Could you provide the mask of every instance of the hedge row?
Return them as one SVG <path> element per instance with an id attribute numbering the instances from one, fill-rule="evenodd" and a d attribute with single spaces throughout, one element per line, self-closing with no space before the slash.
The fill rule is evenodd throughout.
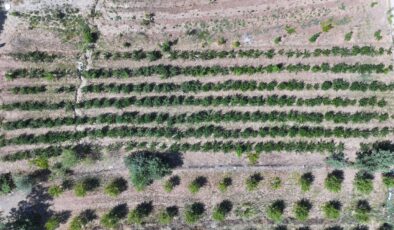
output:
<path id="1" fill-rule="evenodd" d="M 194 128 L 189 128 L 185 130 L 171 127 L 133 127 L 123 126 L 121 127 L 106 127 L 98 129 L 88 129 L 81 131 L 68 131 L 50 132 L 43 134 L 24 134 L 8 139 L 2 137 L 0 141 L 0 146 L 13 145 L 38 144 L 38 143 L 49 144 L 55 144 L 65 142 L 75 142 L 87 137 L 94 138 L 102 138 L 107 137 L 114 138 L 137 137 L 169 138 L 175 140 L 180 140 L 184 138 L 199 137 L 203 135 L 203 133 L 210 134 L 214 131 L 211 126 L 208 126 L 199 130 Z M 225 129 L 219 128 L 217 134 L 224 138 L 233 138 L 230 136 L 223 136 L 226 135 L 234 135 L 238 138 L 240 134 L 239 130 L 227 131 L 226 133 Z"/>
<path id="2" fill-rule="evenodd" d="M 124 123 L 131 124 L 145 124 L 155 122 L 159 124 L 167 123 L 167 125 L 182 124 L 198 124 L 204 122 L 213 122 L 217 123 L 222 122 L 285 122 L 308 123 L 306 122 L 316 123 L 320 123 L 326 120 L 338 123 L 345 123 L 352 122 L 357 123 L 368 122 L 375 118 L 382 121 L 388 120 L 388 113 L 368 113 L 364 112 L 350 113 L 333 112 L 331 111 L 324 113 L 312 113 L 292 111 L 288 112 L 280 112 L 276 111 L 268 112 L 263 112 L 259 111 L 253 112 L 248 112 L 230 111 L 226 112 L 209 110 L 204 110 L 199 112 L 191 113 L 172 114 L 161 112 L 144 113 L 136 112 L 126 112 L 121 114 L 111 113 L 101 114 L 97 116 L 91 117 L 86 116 L 82 117 L 75 117 L 47 118 L 29 119 L 5 122 L 2 127 L 6 130 L 13 130 L 25 128 L 39 128 L 46 127 L 48 128 L 66 125 L 104 124 L 120 124 Z"/>
<path id="3" fill-rule="evenodd" d="M 391 49 L 386 49 L 382 47 L 378 48 L 370 46 L 354 46 L 350 48 L 335 46 L 329 49 L 323 49 L 317 48 L 313 50 L 306 50 L 290 49 L 286 50 L 282 49 L 278 50 L 273 49 L 265 50 L 258 50 L 254 49 L 244 50 L 233 50 L 225 51 L 215 50 L 193 51 L 187 50 L 183 51 L 179 50 L 172 50 L 168 52 L 169 58 L 173 60 L 179 59 L 188 60 L 195 60 L 200 59 L 205 60 L 209 60 L 217 58 L 258 58 L 263 57 L 271 59 L 277 56 L 285 56 L 289 58 L 295 57 L 296 58 L 303 58 L 327 56 L 339 56 L 344 57 L 361 55 L 364 56 L 379 56 L 392 53 Z M 146 59 L 151 60 L 157 60 L 162 58 L 164 53 L 160 51 L 145 51 L 141 49 L 139 50 L 134 50 L 130 52 L 114 52 L 114 53 L 103 51 L 96 51 L 93 58 L 98 59 L 102 58 L 108 60 L 131 59 L 137 61 Z"/>
<path id="4" fill-rule="evenodd" d="M 42 85 L 38 86 L 23 86 L 11 88 L 10 91 L 14 94 L 35 94 L 42 93 L 47 91 L 47 89 L 45 85 Z"/>
<path id="5" fill-rule="evenodd" d="M 84 77 L 92 79 L 97 78 L 108 78 L 112 77 L 125 78 L 141 76 L 147 76 L 158 75 L 165 78 L 168 78 L 180 75 L 189 76 L 204 76 L 227 75 L 231 74 L 236 75 L 241 75 L 246 74 L 250 75 L 254 74 L 275 73 L 286 71 L 291 73 L 306 72 L 341 73 L 357 73 L 361 74 L 374 73 L 386 73 L 393 70 L 393 66 L 391 65 L 387 66 L 383 64 L 359 64 L 361 63 L 351 64 L 341 63 L 332 65 L 325 63 L 318 65 L 300 64 L 287 64 L 282 63 L 278 64 L 272 64 L 264 66 L 217 66 L 219 65 L 211 66 L 186 66 L 160 65 L 146 66 L 133 69 L 93 69 L 83 72 Z"/>
<path id="6" fill-rule="evenodd" d="M 39 78 L 45 78 L 49 80 L 62 78 L 63 77 L 76 74 L 76 70 L 66 69 L 59 69 L 51 71 L 50 71 L 43 69 L 15 69 L 7 71 L 5 75 L 7 80 L 12 80 L 20 78 L 30 78 L 34 79 Z"/>
<path id="7" fill-rule="evenodd" d="M 15 152 L 16 153 L 6 155 L 2 157 L 2 160 L 5 161 L 16 162 L 14 161 L 29 159 L 37 157 L 43 157 L 48 158 L 53 157 L 60 156 L 63 150 L 63 148 L 56 146 L 49 146 L 51 147 L 33 149 L 31 150 L 26 150 Z"/>
<path id="8" fill-rule="evenodd" d="M 33 52 L 21 53 L 15 53 L 10 55 L 17 60 L 23 61 L 36 62 L 52 62 L 56 59 L 61 57 L 61 56 L 54 54 L 48 54 L 47 52 L 37 51 L 31 51 Z"/>
<path id="9" fill-rule="evenodd" d="M 96 84 L 91 84 L 82 88 L 83 92 L 88 93 L 99 93 L 103 92 L 114 93 L 129 93 L 133 92 L 140 93 L 147 93 L 151 92 L 162 93 L 168 93 L 177 91 L 181 91 L 186 93 L 193 92 L 200 92 L 237 90 L 246 91 L 262 91 L 285 90 L 293 91 L 295 90 L 299 91 L 307 89 L 312 89 L 319 90 L 317 89 L 327 90 L 331 89 L 338 90 L 365 91 L 369 90 L 374 91 L 381 91 L 394 90 L 394 83 L 390 84 L 386 84 L 382 82 L 375 81 L 368 83 L 357 81 L 353 82 L 349 82 L 342 79 L 336 79 L 332 81 L 325 81 L 321 84 L 318 83 L 314 84 L 309 84 L 302 81 L 292 80 L 279 82 L 275 81 L 265 82 L 248 81 L 234 80 L 228 80 L 224 82 L 208 83 L 204 83 L 195 80 L 183 82 L 179 84 L 175 83 L 146 83 L 132 84 L 134 83 L 122 84 L 112 83 L 106 84 L 102 83 Z"/>

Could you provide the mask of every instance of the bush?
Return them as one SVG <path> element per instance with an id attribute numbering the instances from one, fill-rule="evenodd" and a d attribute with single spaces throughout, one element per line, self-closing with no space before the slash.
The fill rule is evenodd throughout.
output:
<path id="1" fill-rule="evenodd" d="M 343 179 L 344 181 L 344 176 L 343 171 L 339 170 L 335 170 L 328 174 L 324 182 L 324 185 L 325 187 L 328 191 L 337 193 L 341 190 Z"/>
<path id="2" fill-rule="evenodd" d="M 192 194 L 196 194 L 201 188 L 207 184 L 207 180 L 206 177 L 200 176 L 196 178 L 188 185 L 188 189 Z"/>
<path id="3" fill-rule="evenodd" d="M 109 184 L 107 184 L 104 190 L 105 194 L 109 195 L 110 196 L 115 197 L 117 196 L 124 191 L 127 190 L 127 181 L 121 177 L 113 179 Z"/>
<path id="4" fill-rule="evenodd" d="M 338 152 L 340 153 L 333 153 L 328 157 L 326 159 L 326 163 L 330 166 L 334 168 L 339 169 L 347 167 L 349 164 L 348 160 L 344 158 L 346 157 L 345 156 L 343 152 Z"/>
<path id="5" fill-rule="evenodd" d="M 78 163 L 79 159 L 79 157 L 76 151 L 69 149 L 64 149 L 60 157 L 61 161 L 61 165 L 62 164 L 64 168 L 69 169 L 73 167 Z"/>
<path id="6" fill-rule="evenodd" d="M 3 194 L 3 195 L 6 194 L 10 193 L 15 187 L 15 185 L 11 175 L 11 173 L 2 173 L 4 174 L 0 174 L 0 195 Z"/>
<path id="7" fill-rule="evenodd" d="M 196 202 L 194 203 L 185 207 L 184 216 L 186 223 L 190 224 L 194 224 L 195 223 L 202 218 L 203 213 L 204 215 L 205 210 L 205 206 L 204 204 L 199 202 Z"/>
<path id="8" fill-rule="evenodd" d="M 232 47 L 235 48 L 239 48 L 241 44 L 238 40 L 236 42 L 235 40 L 232 44 Z"/>
<path id="9" fill-rule="evenodd" d="M 345 39 L 344 37 L 345 41 L 350 41 L 352 38 L 353 34 L 352 30 L 351 32 L 349 32 L 345 34 Z"/>
<path id="10" fill-rule="evenodd" d="M 296 219 L 300 221 L 304 221 L 308 219 L 309 215 L 309 211 L 311 210 L 312 206 L 312 204 L 308 201 L 310 200 L 303 199 L 299 201 L 295 204 L 293 211 Z"/>
<path id="11" fill-rule="evenodd" d="M 357 191 L 363 194 L 370 194 L 373 190 L 373 182 L 374 176 L 366 171 L 360 171 L 355 175 L 354 185 Z"/>
<path id="12" fill-rule="evenodd" d="M 246 183 L 246 187 L 248 191 L 252 191 L 256 189 L 257 189 L 257 188 L 259 184 L 263 179 L 263 178 L 260 173 L 256 173 L 252 175 L 247 178 Z"/>
<path id="13" fill-rule="evenodd" d="M 309 42 L 313 43 L 316 42 L 319 37 L 320 37 L 321 33 L 322 32 L 319 32 L 313 35 L 309 38 Z"/>
<path id="14" fill-rule="evenodd" d="M 309 191 L 312 184 L 313 184 L 314 178 L 313 174 L 310 172 L 306 172 L 308 173 L 304 173 L 299 179 L 299 183 L 303 192 L 305 192 Z"/>
<path id="15" fill-rule="evenodd" d="M 389 150 L 377 149 L 372 149 L 374 150 L 370 150 L 357 153 L 357 156 L 355 164 L 356 167 L 362 169 L 373 172 L 374 171 L 387 171 L 391 169 L 391 168 L 394 164 L 394 153 Z"/>
<path id="16" fill-rule="evenodd" d="M 176 186 L 180 185 L 180 177 L 178 176 L 173 176 L 171 177 L 167 180 L 165 182 L 163 186 L 165 191 L 167 192 L 171 192 Z"/>
<path id="17" fill-rule="evenodd" d="M 356 220 L 363 223 L 368 222 L 370 217 L 369 218 L 370 213 L 372 210 L 368 202 L 369 201 L 363 200 L 359 200 L 356 205 L 355 210 L 355 216 Z"/>
<path id="18" fill-rule="evenodd" d="M 163 177 L 166 175 L 171 173 L 171 169 L 170 165 L 157 155 L 152 153 L 141 152 L 137 152 L 125 158 L 125 162 L 126 166 L 129 170 L 131 175 L 131 182 L 135 187 L 137 191 L 141 191 L 155 180 Z"/>
<path id="19" fill-rule="evenodd" d="M 147 217 L 151 214 L 153 210 L 153 206 L 151 201 L 149 202 L 144 202 L 137 205 L 136 208 L 131 211 L 128 216 L 128 222 L 132 224 L 141 224 L 143 223 L 143 219 Z"/>
<path id="20" fill-rule="evenodd" d="M 383 38 L 381 34 L 381 30 L 379 30 L 375 32 L 374 35 L 375 39 L 378 41 L 382 39 Z"/>
<path id="21" fill-rule="evenodd" d="M 168 207 L 164 210 L 160 212 L 158 217 L 159 221 L 159 223 L 164 225 L 165 224 L 170 224 L 176 215 L 177 216 L 179 214 L 179 210 L 178 207 L 174 206 L 170 206 L 172 207 Z"/>
<path id="22" fill-rule="evenodd" d="M 101 217 L 100 221 L 101 225 L 107 228 L 116 228 L 121 220 L 122 219 L 126 217 L 127 213 L 127 206 L 124 204 L 120 204 L 111 209 L 108 213 L 106 213 Z"/>
<path id="23" fill-rule="evenodd" d="M 233 207 L 233 205 L 231 201 L 227 200 L 224 200 L 216 206 L 213 211 L 212 215 L 212 219 L 216 221 L 224 221 L 225 217 L 230 213 Z"/>
<path id="24" fill-rule="evenodd" d="M 87 192 L 92 191 L 100 186 L 100 182 L 98 178 L 86 178 L 82 180 L 75 184 L 74 189 L 75 196 L 82 197 L 86 196 Z"/>
<path id="25" fill-rule="evenodd" d="M 285 202 L 282 200 L 278 200 L 274 202 L 267 208 L 267 217 L 273 221 L 278 223 L 279 222 L 282 220 L 284 211 L 286 206 L 285 207 Z"/>
<path id="26" fill-rule="evenodd" d="M 228 189 L 232 184 L 232 178 L 230 177 L 225 177 L 219 182 L 218 187 L 218 189 L 222 192 L 226 192 Z"/>
<path id="27" fill-rule="evenodd" d="M 391 173 L 385 173 L 381 176 L 383 177 L 383 181 L 384 185 L 388 188 L 394 188 L 394 172 L 389 172 Z"/>
<path id="28" fill-rule="evenodd" d="M 335 200 L 333 200 L 325 203 L 322 208 L 324 215 L 327 219 L 338 219 L 340 216 L 341 208 L 342 206 L 340 202 Z"/>
<path id="29" fill-rule="evenodd" d="M 275 190 L 279 189 L 280 187 L 281 189 L 282 182 L 280 178 L 279 177 L 275 177 L 271 182 L 271 188 L 273 188 Z"/>
<path id="30" fill-rule="evenodd" d="M 30 163 L 41 169 L 48 169 L 49 167 L 49 163 L 48 158 L 43 156 L 38 156 L 40 157 L 37 157 L 31 160 Z"/>
<path id="31" fill-rule="evenodd" d="M 391 224 L 385 223 L 381 225 L 378 229 L 379 230 L 393 230 L 394 228 Z"/>
<path id="32" fill-rule="evenodd" d="M 81 230 L 85 229 L 86 225 L 91 221 L 96 218 L 94 211 L 90 210 L 86 210 L 82 212 L 77 216 L 72 219 L 69 226 L 69 230 Z"/>
<path id="33" fill-rule="evenodd" d="M 48 190 L 48 194 L 54 198 L 59 197 L 64 191 L 63 187 L 58 185 L 53 185 L 49 187 Z"/>
<path id="34" fill-rule="evenodd" d="M 45 224 L 45 229 L 48 230 L 53 230 L 57 229 L 60 225 L 60 221 L 59 217 L 53 216 L 54 217 L 50 217 Z"/>

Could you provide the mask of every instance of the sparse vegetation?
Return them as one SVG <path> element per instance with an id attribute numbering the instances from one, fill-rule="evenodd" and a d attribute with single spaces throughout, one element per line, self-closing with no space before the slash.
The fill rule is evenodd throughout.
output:
<path id="1" fill-rule="evenodd" d="M 225 177 L 220 181 L 218 185 L 218 189 L 222 192 L 226 192 L 230 186 L 231 186 L 233 182 L 232 183 L 232 178 L 230 177 L 226 177 L 228 176 Z"/>

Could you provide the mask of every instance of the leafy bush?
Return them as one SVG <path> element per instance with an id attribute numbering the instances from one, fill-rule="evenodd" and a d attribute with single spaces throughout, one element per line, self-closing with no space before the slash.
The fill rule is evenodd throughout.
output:
<path id="1" fill-rule="evenodd" d="M 309 38 L 309 42 L 313 43 L 316 42 L 319 37 L 320 37 L 321 33 L 322 32 L 317 32 L 319 33 L 316 33 Z"/>
<path id="2" fill-rule="evenodd" d="M 288 35 L 289 34 L 290 35 L 296 32 L 295 28 L 288 25 L 287 26 L 286 24 L 285 29 Z"/>
<path id="3" fill-rule="evenodd" d="M 364 223 L 364 222 L 368 222 L 370 218 L 369 216 L 372 209 L 369 204 L 367 200 L 359 200 L 356 205 L 355 210 L 355 217 L 357 221 Z"/>
<path id="4" fill-rule="evenodd" d="M 342 183 L 344 179 L 344 176 L 343 171 L 339 170 L 335 170 L 328 174 L 324 182 L 324 184 L 325 188 L 331 192 L 335 192 L 336 193 L 340 191 L 342 186 Z"/>
<path id="5" fill-rule="evenodd" d="M 72 219 L 69 226 L 69 230 L 84 230 L 87 224 L 91 221 L 96 218 L 94 211 L 88 209 L 82 212 L 77 216 Z"/>
<path id="6" fill-rule="evenodd" d="M 230 177 L 225 177 L 219 182 L 218 187 L 218 189 L 222 192 L 226 192 L 228 189 L 232 184 L 232 178 Z"/>
<path id="7" fill-rule="evenodd" d="M 373 182 L 374 176 L 366 171 L 360 171 L 355 175 L 354 185 L 357 191 L 364 194 L 370 194 L 373 190 Z"/>
<path id="8" fill-rule="evenodd" d="M 178 176 L 173 176 L 171 177 L 167 180 L 165 182 L 163 186 L 165 191 L 167 192 L 171 192 L 176 186 L 180 185 L 180 177 Z"/>
<path id="9" fill-rule="evenodd" d="M 41 156 L 39 156 L 35 158 L 30 161 L 30 163 L 41 169 L 48 169 L 49 167 L 49 162 L 47 157 Z"/>
<path id="10" fill-rule="evenodd" d="M 263 179 L 263 178 L 260 173 L 256 173 L 252 175 L 247 178 L 246 183 L 246 188 L 248 191 L 252 191 L 256 189 L 257 189 L 257 188 L 259 184 Z"/>
<path id="11" fill-rule="evenodd" d="M 275 190 L 279 189 L 280 187 L 281 189 L 282 182 L 280 178 L 279 177 L 275 177 L 271 182 L 271 188 Z"/>
<path id="12" fill-rule="evenodd" d="M 300 221 L 304 221 L 308 219 L 309 215 L 309 211 L 311 210 L 312 206 L 312 204 L 308 201 L 310 200 L 303 199 L 297 202 L 296 203 L 293 209 L 294 214 L 296 219 Z"/>
<path id="13" fill-rule="evenodd" d="M 71 149 L 64 149 L 60 157 L 61 161 L 61 163 L 63 166 L 63 167 L 68 169 L 73 167 L 78 163 L 79 159 L 79 157 L 76 151 Z"/>
<path id="14" fill-rule="evenodd" d="M 188 190 L 193 194 L 195 194 L 203 187 L 207 184 L 207 180 L 206 177 L 200 176 L 196 178 L 188 185 Z"/>
<path id="15" fill-rule="evenodd" d="M 299 183 L 303 192 L 305 192 L 309 191 L 312 184 L 313 184 L 314 178 L 313 174 L 310 172 L 306 172 L 308 173 L 304 173 L 299 179 Z"/>
<path id="16" fill-rule="evenodd" d="M 76 183 L 74 187 L 74 191 L 75 195 L 79 197 L 83 197 L 86 196 L 87 192 L 92 191 L 94 190 L 100 186 L 100 182 L 98 178 L 89 178 L 91 177 L 83 179 L 82 180 Z"/>
<path id="17" fill-rule="evenodd" d="M 172 207 L 168 207 L 164 210 L 160 212 L 158 217 L 160 225 L 161 224 L 170 224 L 176 215 L 177 216 L 179 214 L 179 210 L 177 206 L 170 206 Z"/>
<path id="18" fill-rule="evenodd" d="M 394 188 L 394 172 L 389 172 L 391 173 L 385 173 L 381 176 L 383 177 L 383 181 L 384 185 L 388 188 Z"/>
<path id="19" fill-rule="evenodd" d="M 131 176 L 131 182 L 135 187 L 137 191 L 141 191 L 155 180 L 163 177 L 166 175 L 171 173 L 171 168 L 167 161 L 165 163 L 164 159 L 155 154 L 151 153 L 143 152 L 137 152 L 125 158 L 125 166 L 129 169 Z"/>
<path id="20" fill-rule="evenodd" d="M 235 48 L 239 48 L 241 44 L 238 40 L 236 42 L 235 40 L 232 44 L 232 47 Z"/>
<path id="21" fill-rule="evenodd" d="M 10 193 L 15 187 L 15 185 L 11 175 L 11 173 L 2 173 L 4 174 L 0 174 L 0 195 L 2 195 Z"/>
<path id="22" fill-rule="evenodd" d="M 222 202 L 217 205 L 216 206 L 213 211 L 212 215 L 212 219 L 216 221 L 224 221 L 225 217 L 230 213 L 233 207 L 233 205 L 231 201 L 227 200 L 223 200 Z"/>
<path id="23" fill-rule="evenodd" d="M 60 221 L 59 217 L 53 216 L 54 217 L 50 217 L 45 224 L 45 229 L 48 230 L 53 230 L 57 229 L 60 225 Z"/>
<path id="24" fill-rule="evenodd" d="M 49 187 L 48 190 L 48 194 L 52 196 L 54 198 L 59 197 L 64 191 L 63 187 L 59 185 L 53 185 Z"/>
<path id="25" fill-rule="evenodd" d="M 375 32 L 374 35 L 375 39 L 378 41 L 382 39 L 383 38 L 381 34 L 381 30 L 379 30 Z"/>
<path id="26" fill-rule="evenodd" d="M 127 213 L 127 207 L 125 204 L 121 204 L 114 207 L 108 212 L 103 215 L 100 220 L 101 225 L 107 228 L 116 228 L 121 220 L 122 219 L 126 217 Z"/>
<path id="27" fill-rule="evenodd" d="M 328 219 L 338 219 L 340 216 L 341 209 L 342 205 L 339 201 L 333 200 L 328 202 L 327 202 L 323 205 L 322 209 L 325 217 Z"/>
<path id="28" fill-rule="evenodd" d="M 128 215 L 128 222 L 134 224 L 141 224 L 143 223 L 143 219 L 147 217 L 151 214 L 153 210 L 153 206 L 151 201 L 149 202 L 143 202 L 137 205 Z"/>
<path id="29" fill-rule="evenodd" d="M 117 196 L 124 191 L 127 190 L 127 181 L 121 177 L 113 179 L 109 184 L 107 184 L 104 190 L 105 193 L 110 196 L 115 197 Z"/>
<path id="30" fill-rule="evenodd" d="M 267 212 L 267 217 L 273 221 L 275 222 L 279 222 L 282 220 L 284 211 L 286 206 L 284 201 L 282 200 L 278 200 L 274 202 L 269 206 L 268 205 Z"/>
<path id="31" fill-rule="evenodd" d="M 205 211 L 205 206 L 204 204 L 199 202 L 196 202 L 194 203 L 185 207 L 184 216 L 186 223 L 190 224 L 194 224 L 195 223 L 202 218 L 203 215 Z"/>

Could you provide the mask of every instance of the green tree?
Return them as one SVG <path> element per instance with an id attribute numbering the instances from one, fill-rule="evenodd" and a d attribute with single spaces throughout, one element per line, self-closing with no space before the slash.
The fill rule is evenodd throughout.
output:
<path id="1" fill-rule="evenodd" d="M 372 209 L 369 204 L 367 200 L 359 200 L 356 205 L 355 210 L 355 217 L 357 221 L 364 223 L 369 221 L 370 217 L 370 213 L 372 210 Z"/>
<path id="2" fill-rule="evenodd" d="M 59 217 L 55 216 L 51 217 L 50 217 L 45 224 L 45 229 L 48 230 L 53 230 L 57 229 L 60 225 L 60 221 Z"/>
<path id="3" fill-rule="evenodd" d="M 217 205 L 216 206 L 213 211 L 212 215 L 212 219 L 216 221 L 224 221 L 225 217 L 230 213 L 233 207 L 233 205 L 231 201 L 227 200 L 223 200 L 222 202 Z"/>
<path id="4" fill-rule="evenodd" d="M 266 211 L 267 213 L 267 217 L 273 221 L 277 223 L 281 222 L 282 220 L 284 211 L 286 206 L 284 201 L 282 200 L 277 200 L 268 206 L 268 207 Z"/>
<path id="5" fill-rule="evenodd" d="M 176 186 L 180 185 L 180 177 L 178 176 L 173 176 L 171 177 L 167 180 L 165 182 L 163 186 L 165 191 L 167 192 L 171 192 Z"/>
<path id="6" fill-rule="evenodd" d="M 303 192 L 305 192 L 309 191 L 312 184 L 313 184 L 314 178 L 313 174 L 310 172 L 306 172 L 308 173 L 304 173 L 299 179 L 299 183 Z"/>
<path id="7" fill-rule="evenodd" d="M 328 219 L 338 219 L 340 216 L 341 208 L 342 206 L 340 202 L 335 200 L 331 200 L 333 201 L 326 202 L 323 206 L 322 209 L 325 217 Z"/>
<path id="8" fill-rule="evenodd" d="M 384 173 L 382 176 L 383 180 L 382 178 L 384 185 L 388 188 L 394 188 L 394 172 L 390 172 L 388 173 Z"/>
<path id="9" fill-rule="evenodd" d="M 360 171 L 355 175 L 354 185 L 357 191 L 364 194 L 370 194 L 373 190 L 373 182 L 374 176 L 366 171 Z"/>
<path id="10" fill-rule="evenodd" d="M 164 210 L 160 212 L 158 217 L 159 219 L 159 223 L 162 224 L 170 224 L 176 215 L 177 216 L 179 214 L 179 210 L 177 206 L 172 206 L 168 207 Z"/>
<path id="11" fill-rule="evenodd" d="M 324 184 L 325 188 L 331 192 L 335 192 L 336 193 L 340 191 L 342 186 L 342 183 L 344 179 L 344 176 L 343 171 L 339 170 L 335 170 L 328 174 L 324 182 Z"/>
<path id="12" fill-rule="evenodd" d="M 103 215 L 100 220 L 101 225 L 107 228 L 116 228 L 121 220 L 126 217 L 127 213 L 127 206 L 124 204 L 120 204 L 111 209 L 111 210 Z"/>
<path id="13" fill-rule="evenodd" d="M 232 178 L 230 177 L 225 177 L 219 182 L 218 187 L 218 189 L 222 192 L 226 192 L 228 189 L 232 184 Z"/>
<path id="14" fill-rule="evenodd" d="M 246 187 L 248 191 L 252 191 L 256 189 L 257 189 L 257 188 L 259 184 L 263 179 L 263 178 L 260 173 L 256 173 L 252 175 L 247 178 L 246 183 Z"/>
<path id="15" fill-rule="evenodd" d="M 196 178 L 188 185 L 188 190 L 193 194 L 195 194 L 203 187 L 207 184 L 207 180 L 206 177 L 200 176 Z"/>
<path id="16" fill-rule="evenodd" d="M 83 197 L 86 196 L 87 192 L 92 191 L 94 190 L 100 186 L 100 182 L 98 178 L 89 178 L 91 177 L 83 179 L 82 180 L 76 183 L 74 187 L 74 191 L 75 195 L 79 197 Z"/>
<path id="17" fill-rule="evenodd" d="M 121 177 L 114 179 L 105 186 L 104 192 L 108 195 L 114 197 L 118 196 L 121 193 L 126 190 L 127 190 L 127 181 Z"/>
<path id="18" fill-rule="evenodd" d="M 184 216 L 186 223 L 190 224 L 194 224 L 195 223 L 202 218 L 203 215 L 205 211 L 205 206 L 204 204 L 199 202 L 196 202 L 194 203 L 185 207 Z"/>
<path id="19" fill-rule="evenodd" d="M 293 209 L 294 214 L 296 219 L 300 221 L 304 221 L 308 219 L 310 210 L 311 210 L 312 206 L 312 204 L 308 201 L 310 200 L 303 199 L 301 200 L 296 202 L 296 203 Z"/>
<path id="20" fill-rule="evenodd" d="M 136 208 L 131 211 L 128 216 L 128 222 L 134 224 L 142 224 L 144 218 L 148 217 L 152 212 L 153 211 L 153 207 L 152 202 L 144 202 L 137 205 Z"/>

